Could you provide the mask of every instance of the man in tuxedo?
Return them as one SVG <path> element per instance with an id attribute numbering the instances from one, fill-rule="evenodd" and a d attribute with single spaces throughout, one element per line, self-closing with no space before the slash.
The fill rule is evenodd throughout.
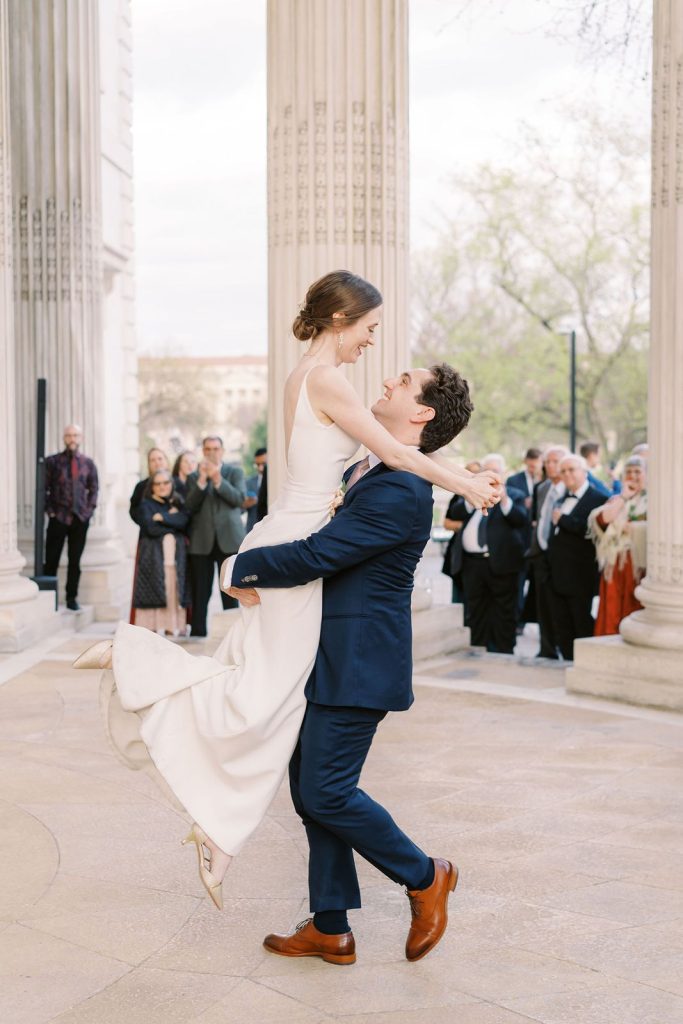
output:
<path id="1" fill-rule="evenodd" d="M 253 463 L 256 469 L 256 473 L 246 479 L 246 489 L 247 495 L 243 504 L 242 508 L 247 511 L 246 528 L 246 533 L 250 532 L 262 516 L 259 513 L 259 496 L 267 463 L 267 448 L 261 447 L 254 452 Z"/>
<path id="2" fill-rule="evenodd" d="M 294 805 L 304 824 L 308 838 L 310 908 L 314 915 L 289 935 L 268 935 L 263 943 L 269 951 L 284 956 L 316 956 L 334 964 L 354 963 L 355 946 L 346 911 L 360 907 L 360 893 L 353 855 L 355 851 L 408 891 L 412 918 L 405 950 L 408 960 L 421 959 L 436 945 L 447 927 L 447 898 L 457 883 L 457 868 L 446 859 L 431 858 L 398 827 L 387 811 L 358 787 L 359 777 L 378 725 L 389 711 L 404 711 L 412 704 L 411 615 L 410 604 L 414 571 L 430 535 L 433 503 L 430 484 L 412 474 L 391 470 L 371 454 L 347 472 L 345 501 L 329 524 L 305 540 L 239 553 L 228 577 L 246 604 L 258 602 L 258 591 L 249 588 L 298 586 L 320 577 L 324 579 L 320 646 L 314 667 L 306 687 L 307 707 L 298 743 L 290 764 L 290 785 Z M 374 415 L 399 440 L 428 452 L 439 450 L 466 426 L 472 409 L 467 383 L 450 367 L 444 365 L 409 371 L 385 383 L 385 396 L 372 406 Z"/>
<path id="3" fill-rule="evenodd" d="M 552 512 L 553 528 L 549 537 L 548 556 L 550 568 L 553 611 L 559 649 L 564 660 L 573 661 L 573 639 L 593 635 L 594 623 L 591 612 L 593 599 L 598 590 L 599 576 L 593 542 L 587 536 L 588 513 L 604 504 L 604 496 L 589 484 L 587 467 L 584 458 L 571 454 L 564 457 L 560 464 L 560 470 L 566 489 L 565 496 L 557 501 Z"/>
<path id="4" fill-rule="evenodd" d="M 192 611 L 192 636 L 204 638 L 207 634 L 207 612 L 213 586 L 215 568 L 219 569 L 224 560 L 237 551 L 245 535 L 241 512 L 246 493 L 244 474 L 242 468 L 223 462 L 224 448 L 219 436 L 206 436 L 202 443 L 203 458 L 197 470 L 187 477 L 186 509 L 191 513 L 189 554 L 191 571 Z M 221 591 L 223 609 L 237 607 L 237 602 Z"/>
<path id="5" fill-rule="evenodd" d="M 82 433 L 80 426 L 73 424 L 64 428 L 64 450 L 46 458 L 45 509 L 48 519 L 44 567 L 45 576 L 56 576 L 65 540 L 67 544 L 68 562 L 66 585 L 66 608 L 72 611 L 80 611 L 77 596 L 80 577 L 80 561 L 85 545 L 90 521 L 97 504 L 99 484 L 97 470 L 94 461 L 80 452 Z"/>
<path id="6" fill-rule="evenodd" d="M 548 549 L 549 539 L 553 529 L 552 514 L 557 502 L 565 496 L 565 487 L 560 470 L 561 460 L 570 453 L 564 446 L 550 446 L 544 454 L 545 479 L 535 486 L 532 507 L 532 525 L 529 558 L 536 604 L 536 613 L 540 636 L 540 648 L 536 656 L 558 660 L 558 644 L 554 620 Z"/>
<path id="7" fill-rule="evenodd" d="M 531 520 L 534 487 L 542 480 L 543 459 L 541 450 L 535 446 L 527 449 L 524 459 L 524 469 L 507 477 L 507 487 L 512 490 L 518 491 L 524 495 L 524 502 L 528 515 L 525 537 L 525 553 L 529 550 L 532 535 Z M 525 583 L 530 574 L 528 557 L 526 556 L 518 578 L 518 631 L 522 632 L 525 619 L 524 612 L 525 599 L 524 594 Z"/>
<path id="8" fill-rule="evenodd" d="M 472 644 L 485 647 L 491 653 L 513 653 L 515 647 L 519 574 L 523 566 L 529 517 L 522 492 L 512 489 L 508 484 L 499 503 L 485 516 L 462 499 L 451 505 L 451 520 L 463 522 L 463 527 L 455 534 L 451 556 L 452 569 L 455 574 L 461 574 Z M 490 453 L 482 461 L 482 467 L 503 476 L 505 467 L 502 456 Z"/>

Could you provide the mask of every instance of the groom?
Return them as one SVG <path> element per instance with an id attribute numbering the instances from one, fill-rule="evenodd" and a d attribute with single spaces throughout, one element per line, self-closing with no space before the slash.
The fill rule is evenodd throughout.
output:
<path id="1" fill-rule="evenodd" d="M 431 858 L 400 829 L 387 811 L 358 787 L 359 777 L 378 726 L 388 711 L 404 711 L 412 704 L 411 601 L 414 571 L 429 538 L 432 522 L 432 488 L 428 482 L 407 472 L 391 470 L 371 454 L 347 472 L 345 501 L 329 524 L 306 540 L 250 550 L 236 556 L 231 578 L 233 591 L 246 604 L 258 602 L 257 588 L 293 587 L 324 577 L 321 637 L 316 661 L 306 687 L 307 706 L 298 743 L 290 763 L 290 787 L 294 805 L 306 829 L 309 847 L 310 918 L 289 935 L 268 935 L 264 941 L 267 950 L 287 957 L 316 956 L 336 965 L 355 963 L 355 945 L 346 912 L 361 905 L 354 850 L 408 891 L 412 920 L 404 952 L 409 961 L 420 960 L 439 942 L 447 926 L 447 899 L 457 884 L 458 869 L 446 859 Z M 385 382 L 385 395 L 371 408 L 376 418 L 397 440 L 429 453 L 440 449 L 467 426 L 472 409 L 467 382 L 447 364 L 413 370 Z"/>

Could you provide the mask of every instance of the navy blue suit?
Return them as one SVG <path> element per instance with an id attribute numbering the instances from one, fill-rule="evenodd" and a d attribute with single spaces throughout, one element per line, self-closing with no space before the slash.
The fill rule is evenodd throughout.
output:
<path id="1" fill-rule="evenodd" d="M 412 703 L 412 642 L 410 605 L 414 571 L 430 535 L 432 519 L 432 487 L 419 477 L 379 465 L 365 474 L 349 491 L 331 523 L 305 540 L 247 551 L 237 556 L 232 577 L 234 587 L 291 587 L 324 578 L 321 635 L 317 658 L 306 688 L 308 703 L 298 744 L 290 764 L 290 786 L 294 804 L 306 828 L 309 845 L 309 887 L 312 912 L 360 907 L 360 895 L 353 856 L 354 849 L 397 883 L 416 889 L 429 871 L 430 859 L 401 831 L 386 810 L 358 788 L 358 780 L 378 724 L 390 710 L 406 710 Z"/>

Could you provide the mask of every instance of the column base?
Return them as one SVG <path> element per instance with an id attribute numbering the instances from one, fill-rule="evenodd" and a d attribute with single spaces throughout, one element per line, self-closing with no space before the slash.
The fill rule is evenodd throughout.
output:
<path id="1" fill-rule="evenodd" d="M 413 610 L 412 615 L 413 647 L 413 662 L 420 662 L 451 654 L 470 647 L 470 629 L 463 626 L 463 606 L 459 604 L 443 604 L 430 607 L 423 610 Z"/>
<path id="2" fill-rule="evenodd" d="M 633 704 L 670 710 L 683 711 L 683 671 L 681 667 L 681 651 L 673 648 L 640 647 L 627 642 L 617 635 L 574 640 L 574 664 L 566 673 L 566 689 L 570 692 L 611 699 Z"/>
<path id="3" fill-rule="evenodd" d="M 128 620 L 131 606 L 134 561 L 127 559 L 114 564 L 97 566 L 82 566 L 78 595 L 79 604 L 93 606 L 95 621 L 117 621 L 121 619 Z M 66 572 L 63 568 L 59 572 L 60 604 L 64 600 Z"/>
<path id="4" fill-rule="evenodd" d="M 16 653 L 57 632 L 62 626 L 60 617 L 55 610 L 54 592 L 48 591 L 36 591 L 35 596 L 29 599 L 0 605 L 0 653 Z"/>

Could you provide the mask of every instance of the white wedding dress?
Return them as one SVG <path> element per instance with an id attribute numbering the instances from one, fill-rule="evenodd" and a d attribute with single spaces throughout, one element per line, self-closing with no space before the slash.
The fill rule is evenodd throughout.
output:
<path id="1" fill-rule="evenodd" d="M 217 845 L 229 854 L 236 854 L 264 816 L 283 779 L 297 739 L 305 707 L 304 688 L 315 659 L 320 635 L 322 580 L 300 587 L 260 590 L 261 606 L 244 609 L 213 657 L 193 656 L 172 642 L 145 629 L 120 622 L 114 638 L 113 673 L 106 672 L 102 690 L 107 732 L 118 753 L 131 768 L 150 767 L 150 757 L 173 796 Z M 288 452 L 286 485 L 271 513 L 248 534 L 240 550 L 303 539 L 329 521 L 331 501 L 341 481 L 344 466 L 359 445 L 335 424 L 323 425 L 310 407 L 305 376 L 300 389 Z"/>

